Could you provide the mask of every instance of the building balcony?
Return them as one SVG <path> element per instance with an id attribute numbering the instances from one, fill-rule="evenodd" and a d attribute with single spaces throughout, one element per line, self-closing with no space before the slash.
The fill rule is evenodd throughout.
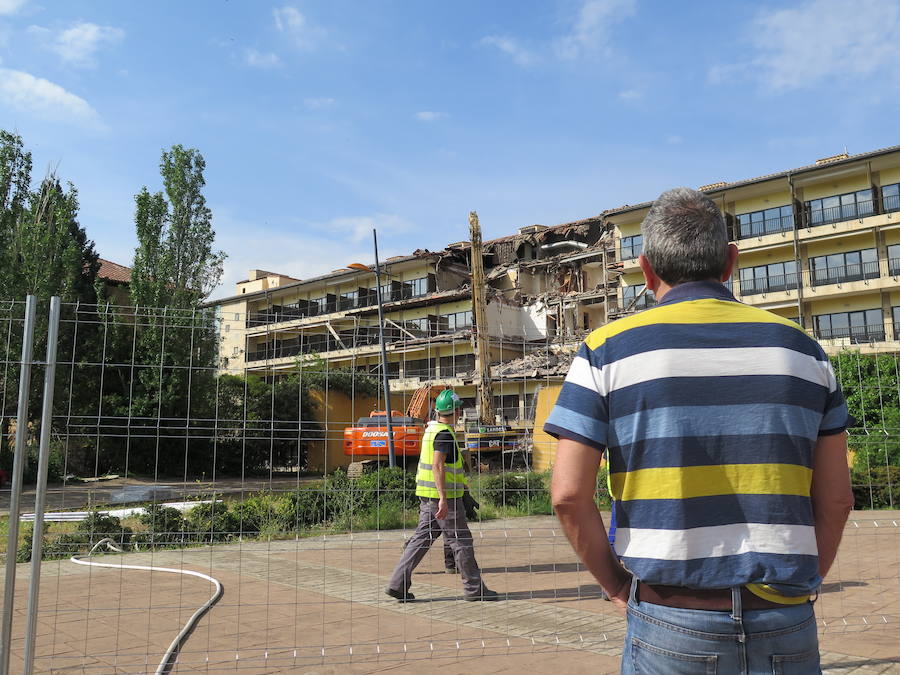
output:
<path id="1" fill-rule="evenodd" d="M 794 273 L 783 275 L 775 275 L 767 277 L 761 277 L 743 280 L 739 282 L 741 296 L 746 296 L 788 291 L 797 289 L 799 284 L 798 274 Z"/>
<path id="2" fill-rule="evenodd" d="M 759 220 L 754 222 L 739 225 L 738 239 L 759 238 L 768 235 L 793 231 L 794 227 L 794 219 L 792 215 Z"/>
<path id="3" fill-rule="evenodd" d="M 813 227 L 850 220 L 865 218 L 876 214 L 875 207 L 875 203 L 871 200 L 861 200 L 854 203 L 819 209 L 808 209 L 806 213 L 806 222 L 808 227 Z"/>
<path id="4" fill-rule="evenodd" d="M 810 273 L 812 286 L 820 286 L 832 284 L 841 284 L 878 278 L 880 274 L 879 264 L 876 260 L 871 262 L 855 263 L 839 266 L 812 269 Z"/>
<path id="5" fill-rule="evenodd" d="M 866 325 L 862 326 L 854 326 L 846 328 L 834 328 L 826 330 L 814 331 L 813 335 L 817 340 L 826 341 L 841 341 L 849 345 L 880 342 L 884 342 L 887 337 L 887 332 L 884 325 Z"/>

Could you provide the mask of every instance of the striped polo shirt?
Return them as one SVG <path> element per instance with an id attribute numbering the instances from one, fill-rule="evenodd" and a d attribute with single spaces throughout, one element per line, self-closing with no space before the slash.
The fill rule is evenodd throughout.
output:
<path id="1" fill-rule="evenodd" d="M 711 282 L 690 282 L 673 287 L 656 307 L 603 326 L 589 335 L 574 359 L 558 400 L 543 429 L 557 438 L 569 438 L 609 452 L 611 494 L 616 501 L 617 528 L 615 548 L 626 567 L 644 582 L 707 589 L 746 585 L 756 594 L 786 603 L 801 601 L 821 583 L 810 493 L 814 446 L 819 436 L 842 432 L 849 423 L 847 407 L 829 362 L 820 345 L 792 321 L 736 301 L 724 285 Z"/>

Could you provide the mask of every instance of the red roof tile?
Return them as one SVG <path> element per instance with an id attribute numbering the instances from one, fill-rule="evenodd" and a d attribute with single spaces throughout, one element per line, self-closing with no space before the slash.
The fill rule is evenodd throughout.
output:
<path id="1" fill-rule="evenodd" d="M 105 280 L 116 283 L 130 283 L 131 277 L 131 268 L 100 258 L 100 268 L 98 272 L 98 277 Z"/>

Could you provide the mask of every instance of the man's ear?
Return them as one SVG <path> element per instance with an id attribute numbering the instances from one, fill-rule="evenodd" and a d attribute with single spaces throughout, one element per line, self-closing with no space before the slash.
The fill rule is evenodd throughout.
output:
<path id="1" fill-rule="evenodd" d="M 656 274 L 649 260 L 641 253 L 638 258 L 638 263 L 643 273 L 647 289 L 654 292 L 659 288 L 660 283 L 660 279 Z"/>
<path id="2" fill-rule="evenodd" d="M 727 257 L 727 261 L 720 280 L 724 283 L 728 281 L 728 280 L 737 269 L 737 262 L 739 254 L 739 250 L 735 243 L 729 243 L 728 246 Z"/>

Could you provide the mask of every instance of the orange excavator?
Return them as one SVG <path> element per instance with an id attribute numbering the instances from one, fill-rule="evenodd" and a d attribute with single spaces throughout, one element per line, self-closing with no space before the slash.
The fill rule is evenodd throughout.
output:
<path id="1" fill-rule="evenodd" d="M 369 416 L 360 418 L 355 426 L 344 429 L 344 454 L 351 457 L 351 463 L 348 467 L 348 477 L 355 478 L 387 462 L 389 455 L 389 450 L 386 411 L 373 411 Z M 397 465 L 415 467 L 421 448 L 421 441 L 425 424 L 429 418 L 432 401 L 443 388 L 427 384 L 416 390 L 404 414 L 398 411 L 391 411 L 391 421 Z"/>

